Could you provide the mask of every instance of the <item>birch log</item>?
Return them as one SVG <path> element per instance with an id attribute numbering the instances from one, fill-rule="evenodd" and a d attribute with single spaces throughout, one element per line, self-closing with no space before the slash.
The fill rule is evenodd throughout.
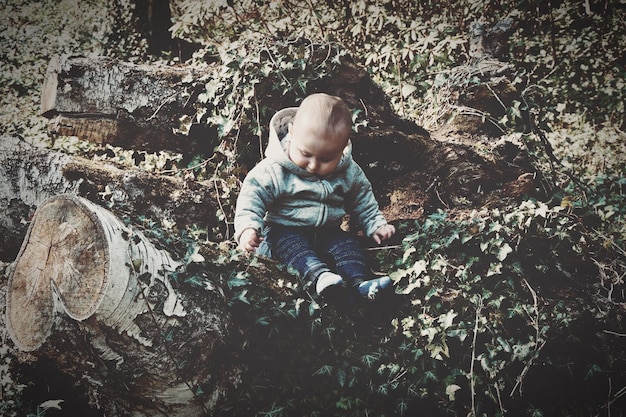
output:
<path id="1" fill-rule="evenodd" d="M 193 100 L 198 83 L 203 86 L 202 78 L 203 74 L 188 68 L 154 65 L 143 65 L 121 62 L 105 57 L 81 57 L 65 55 L 53 58 L 48 65 L 41 94 L 41 113 L 50 119 L 49 132 L 70 136 L 77 136 L 84 140 L 99 144 L 106 143 L 128 149 L 154 151 L 169 150 L 181 152 L 189 149 L 189 137 L 173 132 L 179 125 L 178 120 L 185 115 L 194 116 Z"/>
<path id="2" fill-rule="evenodd" d="M 82 321 L 94 315 L 109 327 L 138 336 L 140 331 L 132 320 L 149 309 L 145 300 L 139 300 L 141 291 L 136 275 L 147 273 L 153 279 L 160 279 L 167 289 L 168 297 L 164 303 L 165 316 L 185 316 L 184 312 L 167 278 L 167 272 L 173 272 L 179 265 L 166 252 L 155 249 L 142 234 L 132 235 L 130 230 L 110 212 L 86 200 L 68 195 L 51 197 L 39 206 L 31 223 L 9 280 L 9 296 L 7 304 L 7 327 L 12 339 L 21 350 L 31 351 L 40 347 L 49 335 L 55 310 L 60 310 L 74 320 Z M 57 296 L 60 304 L 55 307 L 53 295 Z"/>
<path id="3" fill-rule="evenodd" d="M 165 251 L 157 248 L 142 234 L 126 226 L 109 211 L 85 199 L 70 195 L 59 195 L 44 201 L 37 209 L 9 278 L 6 312 L 8 333 L 17 347 L 40 358 L 47 357 L 86 386 L 94 403 L 113 415 L 149 416 L 154 415 L 199 416 L 208 414 L 226 393 L 237 384 L 240 371 L 236 365 L 215 362 L 216 355 L 228 347 L 230 340 L 230 319 L 225 307 L 214 293 L 200 304 L 194 295 L 172 285 L 171 275 L 180 265 Z"/>

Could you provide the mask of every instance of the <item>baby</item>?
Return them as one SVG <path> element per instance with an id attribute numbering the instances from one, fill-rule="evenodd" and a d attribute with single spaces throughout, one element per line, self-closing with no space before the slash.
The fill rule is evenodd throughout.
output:
<path id="1" fill-rule="evenodd" d="M 317 295 L 326 296 L 344 287 L 367 299 L 374 299 L 379 290 L 392 286 L 389 276 L 375 278 L 366 265 L 364 252 L 354 234 L 339 228 L 346 213 L 378 244 L 395 234 L 395 228 L 387 222 L 380 211 L 369 182 L 362 170 L 352 158 L 349 137 L 352 130 L 351 112 L 342 99 L 322 93 L 307 96 L 298 108 L 286 108 L 276 113 L 270 122 L 270 135 L 265 158 L 250 171 L 244 181 L 236 204 L 235 223 L 235 238 L 242 249 L 271 257 L 296 270 L 304 279 L 315 283 Z"/>

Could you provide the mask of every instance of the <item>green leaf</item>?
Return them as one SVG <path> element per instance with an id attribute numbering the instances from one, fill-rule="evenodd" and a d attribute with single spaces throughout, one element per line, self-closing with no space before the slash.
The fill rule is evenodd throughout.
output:
<path id="1" fill-rule="evenodd" d="M 458 315 L 454 310 L 450 310 L 445 314 L 439 316 L 438 321 L 443 325 L 443 329 L 447 329 L 448 328 L 452 325 L 454 318 L 458 316 Z"/>
<path id="2" fill-rule="evenodd" d="M 495 275 L 498 275 L 502 273 L 502 268 L 503 264 L 500 262 L 496 263 L 491 263 L 488 270 L 486 275 L 487 277 Z"/>
<path id="3" fill-rule="evenodd" d="M 513 252 L 513 250 L 508 243 L 503 243 L 505 244 L 501 245 L 496 256 L 500 261 L 504 261 L 507 257 L 509 253 Z"/>
<path id="4" fill-rule="evenodd" d="M 331 375 L 332 373 L 333 367 L 330 365 L 324 365 L 316 371 L 313 375 Z"/>
<path id="5" fill-rule="evenodd" d="M 408 97 L 409 96 L 418 89 L 417 88 L 417 87 L 413 85 L 409 84 L 404 84 L 402 87 L 401 93 L 404 98 Z"/>
<path id="6" fill-rule="evenodd" d="M 341 387 L 344 387 L 345 385 L 347 375 L 346 374 L 345 370 L 341 369 L 338 369 L 336 376 L 338 382 Z"/>
<path id="7" fill-rule="evenodd" d="M 445 391 L 450 401 L 454 401 L 455 399 L 455 392 L 461 389 L 461 387 L 455 384 L 451 384 L 447 386 Z"/>

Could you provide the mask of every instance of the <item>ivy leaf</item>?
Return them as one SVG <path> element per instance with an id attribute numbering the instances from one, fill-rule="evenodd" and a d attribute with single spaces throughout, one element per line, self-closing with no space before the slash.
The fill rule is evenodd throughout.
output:
<path id="1" fill-rule="evenodd" d="M 437 333 L 437 329 L 432 327 L 427 327 L 429 328 L 422 329 L 420 333 L 421 336 L 426 336 L 428 340 L 428 343 L 431 343 L 434 339 Z"/>
<path id="2" fill-rule="evenodd" d="M 416 252 L 416 248 L 412 246 L 405 251 L 403 255 L 403 260 L 401 261 L 405 264 L 407 260 L 412 253 Z"/>
<path id="3" fill-rule="evenodd" d="M 378 359 L 378 356 L 373 354 L 366 354 L 361 358 L 362 362 L 366 364 L 368 368 L 371 368 Z"/>
<path id="4" fill-rule="evenodd" d="M 243 290 L 242 292 L 237 295 L 236 299 L 244 303 L 249 305 L 250 303 L 250 302 L 247 297 L 248 290 Z"/>
<path id="5" fill-rule="evenodd" d="M 464 244 L 466 243 L 473 238 L 473 235 L 471 234 L 463 234 L 461 238 L 461 243 Z"/>
<path id="6" fill-rule="evenodd" d="M 298 298 L 295 303 L 295 316 L 297 316 L 298 315 L 300 311 L 300 307 L 301 305 L 305 300 L 302 298 Z"/>
<path id="7" fill-rule="evenodd" d="M 512 252 L 513 250 L 508 243 L 504 243 L 499 249 L 497 255 L 497 259 L 501 261 L 504 261 L 508 255 L 508 254 Z"/>
<path id="8" fill-rule="evenodd" d="M 349 399 L 345 398 L 346 397 L 341 397 L 341 399 L 335 403 L 336 407 L 343 410 L 349 410 L 350 408 L 350 403 Z"/>
<path id="9" fill-rule="evenodd" d="M 443 325 L 443 329 L 446 329 L 452 326 L 454 318 L 459 315 L 453 310 L 451 310 L 447 313 L 440 316 L 439 315 L 438 321 Z"/>
<path id="10" fill-rule="evenodd" d="M 189 263 L 200 263 L 205 261 L 205 259 L 201 254 L 196 252 L 191 255 L 188 260 Z"/>
<path id="11" fill-rule="evenodd" d="M 409 96 L 418 89 L 417 88 L 417 87 L 413 85 L 409 84 L 404 84 L 402 87 L 401 93 L 404 98 L 408 97 Z"/>
<path id="12" fill-rule="evenodd" d="M 43 410 L 47 410 L 51 408 L 54 408 L 60 410 L 62 409 L 60 405 L 65 400 L 48 400 L 40 404 L 40 406 Z"/>
<path id="13" fill-rule="evenodd" d="M 486 275 L 487 277 L 500 274 L 502 273 L 501 269 L 502 269 L 503 264 L 499 262 L 497 263 L 491 263 L 488 270 Z"/>
<path id="14" fill-rule="evenodd" d="M 443 360 L 442 354 L 447 357 L 449 358 L 450 357 L 449 353 L 449 349 L 444 340 L 441 344 L 432 344 L 428 346 L 428 347 L 429 352 L 430 350 L 431 358 L 438 360 Z"/>
<path id="15" fill-rule="evenodd" d="M 333 368 L 332 366 L 328 365 L 324 365 L 313 374 L 314 375 L 331 375 Z"/>
<path id="16" fill-rule="evenodd" d="M 520 109 L 519 110 L 520 102 L 516 101 L 514 101 L 513 105 L 509 110 L 511 115 L 515 117 L 514 118 L 520 119 L 523 117 L 522 116 Z"/>
<path id="17" fill-rule="evenodd" d="M 461 389 L 461 387 L 455 384 L 451 384 L 447 386 L 445 391 L 450 401 L 454 401 L 455 399 L 455 392 Z"/>
<path id="18" fill-rule="evenodd" d="M 336 376 L 337 378 L 337 380 L 340 386 L 343 387 L 345 386 L 346 378 L 347 376 L 345 370 L 341 369 L 339 369 Z"/>
<path id="19" fill-rule="evenodd" d="M 540 217 L 546 218 L 548 209 L 548 207 L 546 204 L 542 203 L 540 203 L 535 213 L 538 216 L 542 216 Z"/>
<path id="20" fill-rule="evenodd" d="M 419 277 L 426 269 L 426 261 L 424 260 L 420 260 L 416 262 L 415 263 L 413 267 L 413 271 L 416 277 Z"/>

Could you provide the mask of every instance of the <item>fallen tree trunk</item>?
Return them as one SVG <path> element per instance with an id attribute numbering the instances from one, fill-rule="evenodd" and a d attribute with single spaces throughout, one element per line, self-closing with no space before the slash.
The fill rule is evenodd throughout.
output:
<path id="1" fill-rule="evenodd" d="M 101 205 L 106 206 L 119 213 L 140 213 L 158 223 L 164 221 L 174 222 L 181 228 L 191 224 L 203 225 L 209 228 L 225 228 L 217 223 L 215 212 L 219 209 L 214 184 L 176 177 L 155 175 L 139 169 L 117 166 L 110 163 L 99 163 L 60 152 L 33 146 L 15 137 L 2 136 L 3 149 L 0 153 L 0 233 L 0 259 L 13 260 L 25 235 L 28 223 L 37 206 L 46 199 L 55 195 L 65 193 L 80 195 Z"/>
<path id="2" fill-rule="evenodd" d="M 104 57 L 93 58 L 62 56 L 51 59 L 47 70 L 41 96 L 41 113 L 51 119 L 49 129 L 51 133 L 77 137 L 99 144 L 109 144 L 126 148 L 151 151 L 170 150 L 181 152 L 189 148 L 189 138 L 172 130 L 178 126 L 178 120 L 186 114 L 192 116 L 195 111 L 189 103 L 193 104 L 196 87 L 202 75 L 187 68 L 152 65 L 139 65 L 121 62 Z"/>
<path id="3" fill-rule="evenodd" d="M 39 358 L 48 358 L 86 387 L 91 400 L 109 415 L 154 415 L 199 416 L 208 414 L 225 394 L 237 385 L 241 364 L 233 363 L 219 353 L 231 350 L 233 325 L 223 299 L 216 293 L 198 297 L 199 289 L 180 285 L 172 280 L 172 275 L 181 266 L 166 251 L 158 249 L 140 233 L 126 226 L 110 212 L 84 199 L 67 194 L 45 200 L 37 209 L 9 279 L 7 298 L 7 329 L 17 347 Z"/>

